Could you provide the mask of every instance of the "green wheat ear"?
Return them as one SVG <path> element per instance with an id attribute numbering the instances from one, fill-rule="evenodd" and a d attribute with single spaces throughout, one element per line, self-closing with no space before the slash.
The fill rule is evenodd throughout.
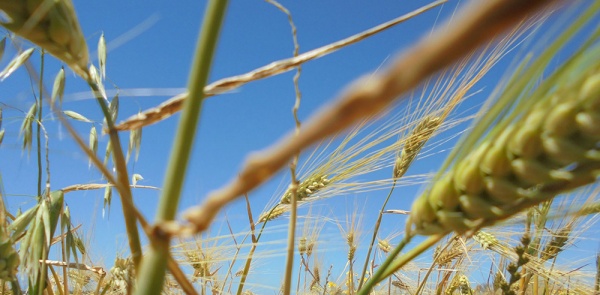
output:
<path id="1" fill-rule="evenodd" d="M 600 138 L 600 48 L 589 45 L 596 41 L 600 33 L 596 32 L 586 45 L 535 90 L 529 94 L 525 87 L 521 88 L 520 96 L 527 96 L 513 108 L 505 107 L 504 112 L 513 111 L 499 121 L 476 147 L 455 162 L 448 172 L 442 174 L 426 193 L 418 198 L 413 204 L 407 230 L 417 234 L 430 235 L 453 232 L 462 233 L 471 232 L 484 225 L 491 225 L 561 193 L 595 182 L 600 168 L 600 154 L 597 150 Z M 556 49 L 565 42 L 558 39 L 551 49 Z M 515 91 L 516 82 L 508 85 L 507 92 Z M 506 93 L 500 100 L 516 101 L 514 97 L 508 97 Z M 459 146 L 456 150 L 467 149 L 475 142 L 471 140 L 471 145 Z M 539 64 L 546 64 L 548 60 L 540 59 Z M 498 114 L 490 111 L 489 116 Z"/>

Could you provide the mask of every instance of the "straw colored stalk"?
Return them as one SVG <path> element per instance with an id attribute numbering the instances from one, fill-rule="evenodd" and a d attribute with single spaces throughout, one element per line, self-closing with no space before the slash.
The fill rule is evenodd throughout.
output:
<path id="1" fill-rule="evenodd" d="M 362 32 L 338 41 L 309 51 L 294 57 L 276 61 L 247 73 L 232 77 L 222 79 L 208 85 L 203 89 L 206 97 L 219 94 L 236 89 L 250 82 L 270 77 L 288 72 L 309 61 L 314 60 L 329 54 L 333 53 L 342 48 L 361 41 L 371 36 L 375 35 L 447 2 L 447 0 L 439 0 L 406 14 Z M 140 128 L 148 125 L 157 123 L 167 118 L 181 110 L 183 103 L 188 97 L 188 93 L 183 93 L 173 97 L 162 103 L 158 106 L 144 111 L 127 119 L 115 127 L 119 130 L 130 130 Z"/>
<path id="2" fill-rule="evenodd" d="M 454 23 L 447 24 L 440 30 L 430 35 L 405 53 L 384 73 L 359 80 L 338 100 L 330 106 L 326 107 L 303 125 L 299 132 L 289 134 L 271 148 L 250 157 L 236 178 L 231 183 L 209 195 L 203 205 L 189 209 L 183 216 L 189 223 L 182 228 L 179 224 L 171 222 L 163 223 L 163 230 L 176 234 L 188 234 L 205 230 L 223 206 L 260 185 L 288 163 L 291 158 L 299 152 L 325 138 L 333 135 L 364 119 L 381 112 L 400 96 L 405 94 L 432 74 L 444 68 L 483 43 L 488 41 L 501 32 L 520 22 L 532 12 L 547 4 L 554 2 L 549 0 L 523 1 L 495 1 L 476 2 L 464 10 Z"/>
<path id="3" fill-rule="evenodd" d="M 59 266 L 80 270 L 85 270 L 90 271 L 99 275 L 100 276 L 105 276 L 106 272 L 102 267 L 98 266 L 91 266 L 81 263 L 69 263 L 62 261 L 49 260 L 45 260 L 46 265 Z"/>
<path id="4" fill-rule="evenodd" d="M 92 190 L 103 189 L 109 187 L 114 187 L 114 185 L 109 183 L 104 183 L 106 184 L 82 184 L 72 185 L 64 188 L 61 190 L 65 193 L 77 191 L 88 190 Z M 152 186 L 140 185 L 134 184 L 136 185 L 130 185 L 131 188 L 140 188 L 156 190 L 160 190 L 160 188 Z"/>
<path id="5" fill-rule="evenodd" d="M 88 49 L 83 35 L 71 0 L 30 0 L 26 1 L 2 0 L 0 3 L 0 8 L 9 19 L 1 23 L 5 28 L 30 41 L 37 45 L 64 62 L 70 67 L 79 75 L 87 80 Z"/>

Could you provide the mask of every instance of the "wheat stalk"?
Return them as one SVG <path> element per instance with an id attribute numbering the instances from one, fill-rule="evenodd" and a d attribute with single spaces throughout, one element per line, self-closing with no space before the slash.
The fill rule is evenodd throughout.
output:
<path id="1" fill-rule="evenodd" d="M 369 37 L 379 33 L 447 2 L 447 0 L 439 0 L 406 14 L 362 32 L 338 41 L 306 52 L 293 57 L 272 62 L 269 64 L 244 74 L 221 79 L 208 85 L 204 88 L 204 92 L 207 97 L 219 94 L 236 89 L 250 82 L 270 77 L 288 72 L 307 62 L 335 52 L 340 49 L 347 46 L 361 41 Z M 157 123 L 167 118 L 181 110 L 183 103 L 188 97 L 188 93 L 181 93 L 165 101 L 158 106 L 144 111 L 127 119 L 115 127 L 119 130 L 127 130 L 140 128 L 148 125 Z"/>

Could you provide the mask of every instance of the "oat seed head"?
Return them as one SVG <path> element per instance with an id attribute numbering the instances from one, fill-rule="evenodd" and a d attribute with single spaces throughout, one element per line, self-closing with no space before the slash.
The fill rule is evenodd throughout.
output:
<path id="1" fill-rule="evenodd" d="M 7 17 L 1 24 L 5 28 L 34 43 L 64 62 L 70 67 L 79 75 L 86 79 L 88 78 L 87 66 L 88 64 L 88 49 L 82 32 L 71 0 L 31 0 L 25 1 L 3 0 L 0 3 L 0 9 L 4 12 Z"/>

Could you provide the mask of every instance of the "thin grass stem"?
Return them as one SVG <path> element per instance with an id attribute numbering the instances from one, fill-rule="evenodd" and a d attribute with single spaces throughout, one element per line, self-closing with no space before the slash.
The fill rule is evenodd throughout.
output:
<path id="1" fill-rule="evenodd" d="M 396 182 L 395 178 L 394 181 L 386 198 L 379 213 L 378 217 L 376 221 L 375 226 L 372 237 L 365 260 L 359 282 L 358 289 L 360 290 L 363 285 L 370 258 L 375 241 L 381 224 L 383 213 L 388 202 L 395 188 Z"/>
<path id="2" fill-rule="evenodd" d="M 107 105 L 106 100 L 101 94 L 99 85 L 90 78 L 87 83 L 92 89 L 101 108 L 107 123 L 108 133 L 113 149 L 113 158 L 117 173 L 117 183 L 114 183 L 119 193 L 122 205 L 129 245 L 135 268 L 139 269 L 140 264 L 142 257 L 142 250 L 136 218 L 134 213 L 135 209 L 128 176 L 126 160 L 123 153 L 118 132 L 114 127 L 114 123 Z"/>
<path id="3" fill-rule="evenodd" d="M 40 70 L 39 89 L 38 87 L 39 94 L 39 98 L 35 100 L 38 105 L 38 119 L 36 139 L 37 143 L 37 163 L 38 167 L 37 192 L 38 196 L 41 196 L 42 192 L 42 173 L 43 167 L 42 169 L 41 142 L 41 134 L 40 136 L 41 130 L 42 114 L 43 88 L 44 62 L 44 58 L 45 54 L 44 49 L 41 49 L 40 54 L 41 61 Z"/>

